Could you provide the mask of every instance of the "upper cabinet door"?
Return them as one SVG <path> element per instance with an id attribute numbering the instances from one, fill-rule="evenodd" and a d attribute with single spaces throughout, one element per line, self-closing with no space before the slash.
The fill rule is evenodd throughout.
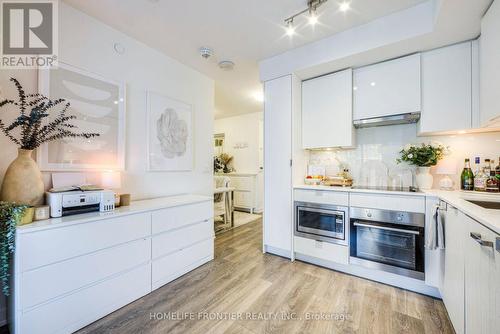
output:
<path id="1" fill-rule="evenodd" d="M 500 88 L 499 89 L 500 76 L 500 1 L 494 1 L 486 14 L 483 18 L 481 28 L 480 53 L 480 72 L 481 76 L 480 81 L 481 92 L 480 93 L 480 119 L 482 127 L 498 127 L 500 124 L 500 101 L 499 96 Z"/>
<path id="2" fill-rule="evenodd" d="M 422 134 L 427 134 L 435 132 L 442 132 L 464 130 L 472 128 L 472 42 L 467 42 L 422 53 L 422 108 L 419 133 Z"/>
<path id="3" fill-rule="evenodd" d="M 355 120 L 408 113 L 413 112 L 419 112 L 421 109 L 421 85 L 420 54 L 409 56 L 373 65 L 354 70 L 354 118 Z"/>
<path id="4" fill-rule="evenodd" d="M 335 147 L 350 147 L 354 146 L 353 136 L 352 101 L 352 69 L 342 71 L 302 82 L 302 145 L 304 149 L 311 149 Z"/>

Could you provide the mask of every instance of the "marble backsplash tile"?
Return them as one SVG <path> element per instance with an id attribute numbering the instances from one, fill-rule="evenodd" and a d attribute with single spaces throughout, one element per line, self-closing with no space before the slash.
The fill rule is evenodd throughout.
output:
<path id="1" fill-rule="evenodd" d="M 356 141 L 357 145 L 355 149 L 342 149 L 327 151 L 309 151 L 309 164 L 326 166 L 326 175 L 336 175 L 344 166 L 348 168 L 353 176 L 355 185 L 370 186 L 409 186 L 413 184 L 412 175 L 415 171 L 414 167 L 404 164 L 397 164 L 396 160 L 399 156 L 399 152 L 406 144 L 413 143 L 431 142 L 433 141 L 441 143 L 449 147 L 450 153 L 446 158 L 448 162 L 456 167 L 456 173 L 451 176 L 457 188 L 459 184 L 459 178 L 465 158 L 470 158 L 472 162 L 475 156 L 481 157 L 481 162 L 486 158 L 493 159 L 497 165 L 500 154 L 500 132 L 426 137 L 417 137 L 417 129 L 415 124 L 401 125 L 361 129 L 356 130 Z M 430 172 L 434 174 L 434 186 L 436 187 L 442 176 L 435 174 L 437 168 L 433 167 Z"/>

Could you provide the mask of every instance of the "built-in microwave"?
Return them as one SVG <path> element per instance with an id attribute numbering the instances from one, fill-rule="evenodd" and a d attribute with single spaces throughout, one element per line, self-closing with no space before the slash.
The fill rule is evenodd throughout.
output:
<path id="1" fill-rule="evenodd" d="M 349 222 L 348 216 L 349 212 L 347 207 L 313 203 L 299 202 L 295 202 L 295 235 L 316 240 L 345 245 L 348 245 L 348 239 L 347 230 Z"/>

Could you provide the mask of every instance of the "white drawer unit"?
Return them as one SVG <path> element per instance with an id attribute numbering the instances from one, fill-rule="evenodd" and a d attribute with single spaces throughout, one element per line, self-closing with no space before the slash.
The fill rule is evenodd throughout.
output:
<path id="1" fill-rule="evenodd" d="M 16 239 L 16 252 L 14 258 L 13 292 L 10 300 L 11 334 L 71 333 L 97 320 L 209 261 L 214 258 L 212 198 L 187 194 L 169 198 L 145 201 L 103 216 L 99 213 L 54 219 L 18 228 Z"/>
<path id="2" fill-rule="evenodd" d="M 152 262 L 152 289 L 154 290 L 164 285 L 181 276 L 204 263 L 213 259 L 214 254 L 213 243 L 213 239 L 209 239 L 204 241 L 182 249 L 169 255 L 160 258 Z"/>
<path id="3" fill-rule="evenodd" d="M 176 229 L 180 227 L 210 219 L 213 217 L 213 203 L 209 202 L 203 202 L 185 206 L 180 206 L 156 211 L 152 213 L 152 234 L 156 234 Z"/>
<path id="4" fill-rule="evenodd" d="M 20 260 L 21 270 L 25 271 L 46 265 L 87 254 L 149 236 L 151 232 L 150 228 L 151 214 L 138 214 L 121 217 L 94 221 L 87 223 L 74 225 L 69 228 L 58 228 L 32 233 L 28 233 L 19 235 L 18 243 L 22 247 L 17 247 Z"/>
<path id="5" fill-rule="evenodd" d="M 169 254 L 187 247 L 191 245 L 214 237 L 213 220 L 207 220 L 199 223 L 157 235 L 152 238 L 152 258 L 154 259 Z"/>
<path id="6" fill-rule="evenodd" d="M 345 245 L 341 245 L 304 238 L 295 236 L 294 239 L 294 251 L 297 253 L 308 256 L 328 261 L 347 265 L 349 262 L 349 247 Z"/>
<path id="7" fill-rule="evenodd" d="M 402 211 L 418 213 L 425 213 L 426 209 L 425 202 L 425 196 L 418 196 L 420 195 L 410 196 L 390 194 L 353 193 L 352 193 L 350 195 L 350 205 L 351 207 L 379 209 L 383 210 Z"/>
<path id="8" fill-rule="evenodd" d="M 54 334 L 71 333 L 91 323 L 141 297 L 151 292 L 150 265 L 145 265 L 127 272 L 122 275 L 116 276 L 85 289 L 44 304 L 37 308 L 23 312 L 16 327 L 16 333 L 41 334 Z"/>
<path id="9" fill-rule="evenodd" d="M 140 240 L 115 247 L 110 248 L 77 258 L 64 261 L 55 264 L 42 267 L 23 273 L 22 278 L 22 283 L 23 289 L 19 291 L 23 306 L 29 308 L 71 292 L 83 287 L 89 286 L 95 283 L 143 264 L 148 264 L 150 257 L 150 244 L 149 239 L 140 239 Z M 40 282 L 44 282 L 43 289 L 40 289 Z"/>
<path id="10" fill-rule="evenodd" d="M 349 192 L 337 192 L 326 190 L 306 190 L 296 189 L 294 192 L 294 201 L 305 202 L 320 204 L 328 204 L 340 206 L 349 206 Z"/>

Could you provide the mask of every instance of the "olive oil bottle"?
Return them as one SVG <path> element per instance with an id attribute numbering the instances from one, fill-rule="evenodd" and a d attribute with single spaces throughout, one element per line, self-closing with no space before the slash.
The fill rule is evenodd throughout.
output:
<path id="1" fill-rule="evenodd" d="M 472 170 L 470 166 L 470 159 L 465 159 L 465 166 L 462 172 L 461 177 L 461 189 L 464 190 L 470 190 L 470 191 L 474 190 L 474 175 Z"/>

